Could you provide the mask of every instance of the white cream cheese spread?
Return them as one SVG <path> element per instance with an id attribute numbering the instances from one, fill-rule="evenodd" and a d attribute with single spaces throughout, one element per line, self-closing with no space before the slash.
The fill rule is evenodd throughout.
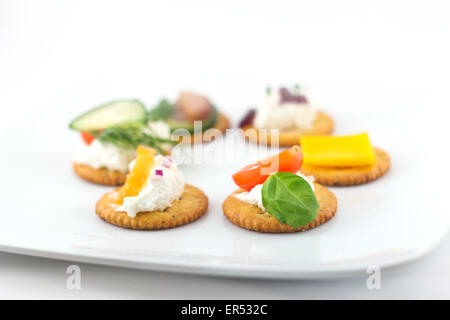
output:
<path id="1" fill-rule="evenodd" d="M 181 198 L 184 191 L 184 187 L 185 183 L 182 175 L 173 161 L 171 157 L 167 157 L 160 155 L 156 155 L 154 160 L 155 162 L 149 177 L 147 183 L 137 196 L 124 198 L 123 204 L 115 209 L 117 211 L 124 211 L 131 217 L 135 217 L 138 212 L 161 211 L 170 206 L 175 201 Z M 134 160 L 130 165 L 130 172 L 134 164 Z"/>
<path id="2" fill-rule="evenodd" d="M 153 134 L 160 138 L 166 139 L 170 139 L 171 138 L 171 134 L 169 125 L 165 122 L 161 120 L 157 120 L 159 121 L 149 121 L 147 124 Z"/>
<path id="3" fill-rule="evenodd" d="M 75 154 L 74 161 L 75 163 L 87 165 L 96 169 L 105 168 L 111 170 L 117 170 L 123 172 L 127 172 L 129 163 L 136 157 L 136 151 L 133 149 L 128 149 L 120 148 L 110 143 L 105 143 L 95 140 L 90 145 L 86 145 Z"/>
<path id="4" fill-rule="evenodd" d="M 317 114 L 317 109 L 313 106 L 305 102 L 282 102 L 279 90 L 271 90 L 271 92 L 266 95 L 263 105 L 257 110 L 254 121 L 254 126 L 257 128 L 277 129 L 284 130 L 297 128 L 298 129 L 307 130 L 311 129 Z"/>

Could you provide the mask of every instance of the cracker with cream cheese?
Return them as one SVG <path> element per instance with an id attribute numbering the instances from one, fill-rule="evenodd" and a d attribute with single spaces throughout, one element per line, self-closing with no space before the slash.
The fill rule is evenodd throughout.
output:
<path id="1" fill-rule="evenodd" d="M 193 186 L 186 184 L 182 195 L 180 199 L 173 202 L 171 206 L 162 211 L 142 212 L 137 213 L 136 217 L 130 217 L 126 212 L 116 211 L 116 201 L 120 187 L 113 191 L 107 193 L 101 197 L 96 206 L 96 214 L 105 221 L 120 227 L 141 230 L 155 230 L 172 228 L 184 225 L 194 221 L 198 219 L 206 213 L 208 206 L 208 198 L 201 190 Z"/>
<path id="2" fill-rule="evenodd" d="M 223 204 L 223 210 L 226 217 L 234 224 L 246 229 L 260 232 L 277 233 L 283 233 L 305 231 L 319 226 L 333 218 L 337 210 L 337 200 L 334 194 L 324 186 L 314 183 L 314 188 L 316 197 L 319 203 L 319 210 L 315 219 L 307 225 L 295 228 L 287 224 L 279 222 L 274 216 L 254 205 L 249 204 L 238 199 L 233 195 L 245 191 L 244 189 L 240 189 L 227 197 Z"/>

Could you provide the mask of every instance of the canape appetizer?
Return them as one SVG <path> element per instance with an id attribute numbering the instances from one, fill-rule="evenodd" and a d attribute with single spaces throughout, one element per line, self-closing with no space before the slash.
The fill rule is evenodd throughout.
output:
<path id="1" fill-rule="evenodd" d="M 259 142 L 266 141 L 270 145 L 272 137 L 269 130 L 261 131 L 257 129 L 279 129 L 279 146 L 288 146 L 297 145 L 299 137 L 306 135 L 317 135 L 328 134 L 332 132 L 334 127 L 333 121 L 331 117 L 320 111 L 314 106 L 310 104 L 305 95 L 301 93 L 298 87 L 294 90 L 289 90 L 283 87 L 275 90 L 268 87 L 264 103 L 258 110 L 253 109 L 249 111 L 241 121 L 239 127 L 246 132 L 246 138 L 254 142 Z"/>
<path id="2" fill-rule="evenodd" d="M 189 223 L 198 219 L 206 212 L 208 205 L 208 198 L 201 190 L 184 182 L 183 177 L 176 164 L 170 156 L 156 155 L 156 149 L 140 146 L 137 149 L 137 158 L 130 165 L 130 172 L 124 185 L 111 192 L 106 193 L 98 202 L 96 206 L 96 212 L 99 217 L 112 224 L 126 228 L 146 230 L 171 228 Z"/>
<path id="3" fill-rule="evenodd" d="M 349 136 L 305 136 L 300 139 L 304 157 L 301 172 L 314 177 L 316 181 L 322 184 L 332 186 L 347 186 L 360 184 L 369 182 L 378 178 L 385 174 L 390 169 L 390 158 L 388 154 L 380 148 L 372 147 L 368 135 L 365 133 Z"/>
<path id="4" fill-rule="evenodd" d="M 161 100 L 157 106 L 149 112 L 149 119 L 153 121 L 157 120 L 166 122 L 170 128 L 171 132 L 185 132 L 186 134 L 182 136 L 183 140 L 191 143 L 198 142 L 202 142 L 216 137 L 213 133 L 207 140 L 204 133 L 209 129 L 216 129 L 216 132 L 224 133 L 230 125 L 228 118 L 217 110 L 215 106 L 204 96 L 189 92 L 181 92 L 175 103 L 171 103 L 165 99 Z M 194 125 L 196 121 L 201 121 L 201 127 L 199 132 L 196 132 Z"/>
<path id="5" fill-rule="evenodd" d="M 88 181 L 105 185 L 119 185 L 125 182 L 129 163 L 135 158 L 137 145 L 144 145 L 153 147 L 160 153 L 167 154 L 174 143 L 170 138 L 170 128 L 162 121 L 150 121 L 146 124 L 147 115 L 143 104 L 135 100 L 122 100 L 100 106 L 78 117 L 70 124 L 70 128 L 81 132 L 82 137 L 86 144 L 83 148 L 76 153 L 74 159 L 74 171 L 82 178 Z"/>
<path id="6" fill-rule="evenodd" d="M 248 165 L 240 170 L 231 177 L 240 188 L 231 195 L 227 197 L 223 204 L 223 210 L 226 217 L 233 223 L 243 228 L 261 232 L 289 232 L 304 231 L 318 226 L 329 220 L 335 215 L 337 208 L 337 200 L 333 193 L 326 188 L 314 182 L 314 178 L 305 176 L 299 172 L 302 162 L 302 154 L 299 146 L 294 146 L 277 155 L 259 162 Z"/>

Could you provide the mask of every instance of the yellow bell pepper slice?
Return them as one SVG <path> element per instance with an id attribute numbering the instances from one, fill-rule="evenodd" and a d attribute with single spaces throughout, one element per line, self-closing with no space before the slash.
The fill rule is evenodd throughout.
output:
<path id="1" fill-rule="evenodd" d="M 346 136 L 305 136 L 300 138 L 300 143 L 303 153 L 303 164 L 325 167 L 354 167 L 372 165 L 375 163 L 375 156 L 367 133 L 361 133 L 361 134 Z"/>
<path id="2" fill-rule="evenodd" d="M 146 186 L 148 178 L 154 165 L 154 158 L 156 151 L 152 148 L 147 147 L 143 146 L 138 146 L 137 150 L 137 154 L 136 161 L 131 172 L 128 174 L 127 179 L 124 185 L 120 190 L 117 199 L 116 204 L 122 205 L 125 197 L 133 197 L 139 195 L 140 191 Z"/>

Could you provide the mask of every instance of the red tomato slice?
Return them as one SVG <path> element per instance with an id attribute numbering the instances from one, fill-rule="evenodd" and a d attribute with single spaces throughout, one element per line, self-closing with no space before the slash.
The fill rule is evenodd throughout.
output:
<path id="1" fill-rule="evenodd" d="M 84 140 L 87 145 L 90 145 L 93 140 L 94 140 L 94 136 L 87 132 L 81 132 L 82 139 Z"/>
<path id="2" fill-rule="evenodd" d="M 232 175 L 233 180 L 239 187 L 250 191 L 255 185 L 264 183 L 270 174 L 276 172 L 286 172 L 297 173 L 301 167 L 303 158 L 301 150 L 299 146 L 294 146 L 278 154 L 261 161 L 248 165 Z"/>

